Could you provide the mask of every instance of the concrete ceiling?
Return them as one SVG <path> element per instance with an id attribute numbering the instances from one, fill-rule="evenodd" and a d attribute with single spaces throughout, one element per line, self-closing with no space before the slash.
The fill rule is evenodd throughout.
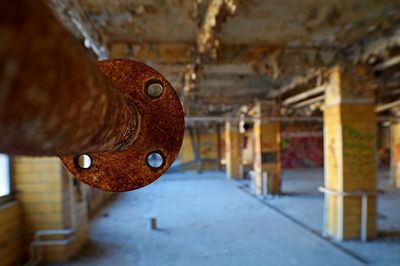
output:
<path id="1" fill-rule="evenodd" d="M 329 45 L 348 43 L 354 42 L 361 36 L 374 29 L 377 23 L 382 23 L 389 16 L 399 8 L 399 2 L 392 0 L 334 0 L 330 1 L 310 0 L 249 0 L 236 1 L 236 13 L 224 23 L 218 36 L 222 44 L 266 45 L 279 46 L 290 44 L 302 44 L 319 43 Z M 122 1 L 104 0 L 79 0 L 79 4 L 89 19 L 108 41 L 163 43 L 172 43 L 181 42 L 194 43 L 199 29 L 199 23 L 195 1 L 185 0 L 169 0 L 165 1 L 151 0 L 144 1 L 130 0 Z"/>
<path id="2" fill-rule="evenodd" d="M 383 0 L 332 0 L 328 1 L 312 0 L 266 0 L 254 0 L 250 1 L 242 1 L 238 2 L 237 13 L 230 19 L 226 22 L 222 28 L 220 36 L 222 43 L 252 45 L 257 44 L 283 46 L 293 44 L 318 44 L 330 46 L 335 45 L 342 45 L 355 41 L 378 22 L 394 11 L 394 8 L 399 6 L 399 1 Z"/>
<path id="3" fill-rule="evenodd" d="M 102 0 L 98 1 L 94 0 L 80 0 L 79 2 L 81 7 L 89 19 L 109 42 L 117 41 L 120 42 L 148 42 L 152 43 L 165 42 L 195 42 L 198 29 L 195 18 L 194 10 L 195 4 L 191 1 L 170 0 L 164 1 L 153 0 L 145 1 L 124 1 Z"/>
<path id="4" fill-rule="evenodd" d="M 220 101 L 222 116 L 227 110 L 231 112 L 239 109 L 242 104 L 250 104 L 256 99 L 262 99 L 270 97 L 288 97 L 292 94 L 288 88 L 293 88 L 293 94 L 310 88 L 305 85 L 298 89 L 297 84 L 307 84 L 312 87 L 316 82 L 300 82 L 308 73 L 330 66 L 339 60 L 346 58 L 353 61 L 370 60 L 370 55 L 377 52 L 366 52 L 372 41 L 384 39 L 400 32 L 400 2 L 396 0 L 333 0 L 329 1 L 313 0 L 192 0 L 65 0 L 59 1 L 53 0 L 52 4 L 65 21 L 77 20 L 82 27 L 72 27 L 79 34 L 84 27 L 90 34 L 83 34 L 85 39 L 90 38 L 93 47 L 100 46 L 109 52 L 110 56 L 136 59 L 151 65 L 167 77 L 179 93 L 189 113 L 207 115 L 211 109 L 215 114 Z M 373 64 L 380 63 L 390 57 L 385 46 L 375 58 Z M 286 87 L 285 93 L 276 93 Z M 190 106 L 197 106 L 190 112 Z"/>

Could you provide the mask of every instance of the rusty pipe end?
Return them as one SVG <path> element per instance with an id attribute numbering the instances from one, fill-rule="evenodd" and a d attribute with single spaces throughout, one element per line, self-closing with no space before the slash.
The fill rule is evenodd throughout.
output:
<path id="1" fill-rule="evenodd" d="M 85 153 L 90 159 L 90 164 L 86 167 L 82 162 L 82 155 L 60 157 L 68 170 L 81 181 L 89 185 L 108 191 L 120 192 L 137 189 L 153 182 L 168 170 L 178 155 L 183 140 L 184 130 L 184 113 L 179 99 L 171 84 L 159 73 L 153 69 L 141 63 L 134 61 L 117 59 L 98 62 L 99 68 L 122 93 L 138 113 L 136 124 L 138 128 L 134 141 L 131 145 L 126 144 L 127 150 L 107 152 Z M 150 86 L 155 85 L 162 87 L 162 94 L 154 96 L 149 90 Z"/>

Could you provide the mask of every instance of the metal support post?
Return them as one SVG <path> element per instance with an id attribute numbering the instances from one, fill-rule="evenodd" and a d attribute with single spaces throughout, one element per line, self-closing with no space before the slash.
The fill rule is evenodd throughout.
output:
<path id="1" fill-rule="evenodd" d="M 324 206 L 324 222 L 323 235 L 326 236 L 327 234 L 326 225 L 327 227 L 327 215 L 326 215 L 328 195 L 332 195 L 340 197 L 342 199 L 345 197 L 361 197 L 361 214 L 360 237 L 360 241 L 368 241 L 367 235 L 368 227 L 368 196 L 375 196 L 377 191 L 360 191 L 344 192 L 331 189 L 324 187 L 319 187 L 318 190 L 324 194 L 325 201 Z M 338 226 L 343 226 L 342 224 Z"/>

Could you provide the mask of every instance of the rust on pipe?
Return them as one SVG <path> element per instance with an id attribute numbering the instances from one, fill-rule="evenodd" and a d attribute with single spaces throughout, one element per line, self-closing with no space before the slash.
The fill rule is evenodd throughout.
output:
<path id="1" fill-rule="evenodd" d="M 105 75 L 110 78 L 113 83 L 136 107 L 140 115 L 139 128 L 135 143 L 125 151 L 93 153 L 88 154 L 92 162 L 88 168 L 79 166 L 79 158 L 75 156 L 62 157 L 63 162 L 72 174 L 87 184 L 109 191 L 126 191 L 142 187 L 153 182 L 167 170 L 174 161 L 179 152 L 182 143 L 184 131 L 184 114 L 178 96 L 169 82 L 156 71 L 145 65 L 131 60 L 119 60 L 104 60 L 98 64 Z M 160 97 L 152 97 L 146 91 L 146 86 L 151 83 L 160 84 L 164 90 Z M 153 153 L 160 154 L 160 165 L 153 167 L 149 164 L 149 156 Z"/>
<path id="2" fill-rule="evenodd" d="M 99 70 L 83 48 L 55 17 L 46 5 L 39 1 L 20 0 L 22 1 L 0 1 L 0 152 L 16 155 L 72 155 L 80 152 L 113 151 L 123 150 L 133 143 L 138 129 L 138 112 Z"/>
<path id="3" fill-rule="evenodd" d="M 94 63 L 81 46 L 68 32 L 41 1 L 23 0 L 19 1 L 0 1 L 0 152 L 13 155 L 60 156 L 68 170 L 81 181 L 107 191 L 125 191 L 140 188 L 154 181 L 166 171 L 174 161 L 182 144 L 184 129 L 184 115 L 178 96 L 171 85 L 160 73 L 141 63 L 130 60 L 107 60 Z M 83 153 L 91 160 L 87 167 L 79 164 Z M 149 89 L 162 89 L 157 95 L 153 94 Z"/>

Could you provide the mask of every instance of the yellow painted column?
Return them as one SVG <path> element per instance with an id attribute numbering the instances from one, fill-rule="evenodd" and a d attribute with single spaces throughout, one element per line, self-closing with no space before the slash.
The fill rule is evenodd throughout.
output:
<path id="1" fill-rule="evenodd" d="M 395 179 L 396 187 L 400 188 L 400 123 L 393 126 L 393 131 L 392 131 L 394 135 L 393 138 L 393 147 L 392 147 L 394 150 L 392 154 L 394 155 L 394 157 L 393 164 L 394 162 L 393 168 Z"/>
<path id="2" fill-rule="evenodd" d="M 258 102 L 255 107 L 254 111 L 256 118 L 253 131 L 254 135 L 254 167 L 255 177 L 253 180 L 253 186 L 255 189 L 256 194 L 279 194 L 281 186 L 281 164 L 280 159 L 281 155 L 280 144 L 280 123 L 271 121 L 267 122 L 261 119 L 279 115 L 279 106 L 270 101 L 265 101 L 263 102 Z"/>
<path id="3" fill-rule="evenodd" d="M 243 178 L 241 163 L 241 135 L 239 131 L 238 125 L 230 122 L 225 122 L 225 139 L 226 169 L 226 173 L 229 178 L 238 179 Z"/>
<path id="4" fill-rule="evenodd" d="M 363 66 L 356 66 L 343 63 L 331 69 L 329 82 L 325 96 L 324 125 L 325 181 L 325 187 L 329 189 L 330 193 L 326 194 L 325 211 L 325 233 L 339 239 L 360 239 L 363 234 L 367 239 L 376 236 L 376 198 L 375 194 L 376 188 L 376 121 L 374 100 L 372 91 L 373 85 L 371 76 L 367 68 Z M 363 201 L 360 194 L 367 193 Z M 362 205 L 366 209 L 363 218 Z"/>

